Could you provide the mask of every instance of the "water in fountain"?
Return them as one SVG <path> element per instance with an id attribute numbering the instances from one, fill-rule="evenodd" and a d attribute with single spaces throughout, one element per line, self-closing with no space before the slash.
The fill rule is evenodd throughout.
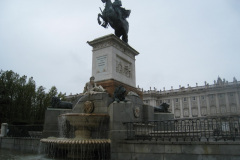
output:
<path id="1" fill-rule="evenodd" d="M 52 158 L 59 157 L 66 159 L 66 158 L 75 159 L 88 160 L 92 159 L 97 160 L 110 159 L 110 141 L 107 137 L 108 126 L 109 116 L 106 114 L 96 114 L 74 113 L 68 113 L 59 116 L 59 133 L 60 137 L 58 138 L 51 137 L 46 139 L 43 139 L 40 141 L 46 144 L 45 148 L 45 152 Z"/>

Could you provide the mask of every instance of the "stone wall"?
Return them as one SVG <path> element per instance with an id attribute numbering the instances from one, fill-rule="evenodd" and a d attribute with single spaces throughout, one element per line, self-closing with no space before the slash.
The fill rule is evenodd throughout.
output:
<path id="1" fill-rule="evenodd" d="M 168 142 L 140 141 L 123 141 L 121 142 L 112 144 L 111 159 L 118 160 L 176 160 L 231 160 L 240 160 L 240 142 Z"/>
<path id="2" fill-rule="evenodd" d="M 0 149 L 4 149 L 15 150 L 24 152 L 39 153 L 40 149 L 40 139 L 36 138 L 15 138 L 5 137 L 1 137 L 0 140 Z"/>

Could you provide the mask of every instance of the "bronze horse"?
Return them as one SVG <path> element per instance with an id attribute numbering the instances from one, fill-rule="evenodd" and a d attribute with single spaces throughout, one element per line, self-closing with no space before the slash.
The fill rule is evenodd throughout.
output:
<path id="1" fill-rule="evenodd" d="M 102 14 L 99 13 L 97 18 L 99 25 L 102 25 L 105 29 L 110 23 L 110 25 L 115 31 L 115 35 L 120 38 L 121 37 L 124 42 L 128 43 L 128 36 L 129 24 L 127 20 L 125 19 L 129 17 L 131 11 L 129 10 L 127 10 L 121 7 L 121 1 L 117 0 L 113 3 L 112 4 L 111 0 L 102 0 L 103 3 L 105 3 L 105 9 L 102 11 L 101 9 Z M 114 3 L 118 3 L 118 4 L 117 8 Z M 102 23 L 100 19 L 101 17 L 104 22 Z"/>

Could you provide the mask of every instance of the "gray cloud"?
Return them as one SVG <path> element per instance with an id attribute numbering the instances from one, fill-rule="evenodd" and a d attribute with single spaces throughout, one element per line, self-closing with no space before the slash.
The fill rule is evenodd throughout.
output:
<path id="1" fill-rule="evenodd" d="M 132 10 L 129 20 L 130 25 L 129 38 L 129 44 L 141 53 L 136 58 L 136 64 L 137 84 L 147 90 L 150 86 L 160 89 L 164 87 L 169 90 L 172 86 L 177 89 L 179 85 L 187 86 L 187 84 L 194 85 L 198 83 L 203 85 L 205 80 L 211 84 L 218 75 L 231 82 L 233 77 L 240 78 L 239 69 L 240 47 L 239 45 L 240 37 L 239 25 L 240 27 L 239 10 L 240 2 L 237 0 L 213 0 L 209 1 L 205 0 L 180 0 L 167 1 L 161 0 L 157 1 L 153 0 L 137 2 L 132 0 L 122 0 L 123 6 Z M 48 89 L 54 84 L 60 91 L 70 93 L 77 93 L 81 92 L 84 85 L 91 75 L 91 48 L 86 42 L 107 34 L 114 33 L 111 28 L 105 29 L 97 25 L 96 17 L 99 12 L 99 7 L 103 8 L 101 1 L 87 1 L 71 0 L 67 1 L 59 0 L 43 0 L 39 1 L 27 0 L 0 0 L 0 69 L 7 70 L 11 69 L 22 75 L 33 76 L 38 86 L 43 85 Z"/>

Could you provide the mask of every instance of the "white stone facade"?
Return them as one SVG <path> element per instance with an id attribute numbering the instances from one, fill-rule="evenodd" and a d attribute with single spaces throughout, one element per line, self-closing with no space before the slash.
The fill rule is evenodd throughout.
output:
<path id="1" fill-rule="evenodd" d="M 209 116 L 232 115 L 240 115 L 240 81 L 238 81 L 234 78 L 233 82 L 227 82 L 219 77 L 217 81 L 212 85 L 206 84 L 206 82 L 204 86 L 200 86 L 192 87 L 188 86 L 187 88 L 181 87 L 181 85 L 179 89 L 173 89 L 165 91 L 158 91 L 154 90 L 144 91 L 143 95 L 143 99 L 144 103 L 153 106 L 158 106 L 164 102 L 170 104 L 169 110 L 174 114 L 175 118 L 183 118 L 200 117 Z"/>
<path id="2" fill-rule="evenodd" d="M 114 79 L 125 84 L 127 84 L 133 87 L 136 87 L 135 63 L 135 56 L 139 54 L 139 53 L 126 43 L 119 39 L 119 38 L 112 34 L 99 38 L 87 43 L 93 47 L 93 48 L 92 54 L 93 52 L 92 60 L 92 76 L 94 76 L 96 82 L 99 81 Z"/>

